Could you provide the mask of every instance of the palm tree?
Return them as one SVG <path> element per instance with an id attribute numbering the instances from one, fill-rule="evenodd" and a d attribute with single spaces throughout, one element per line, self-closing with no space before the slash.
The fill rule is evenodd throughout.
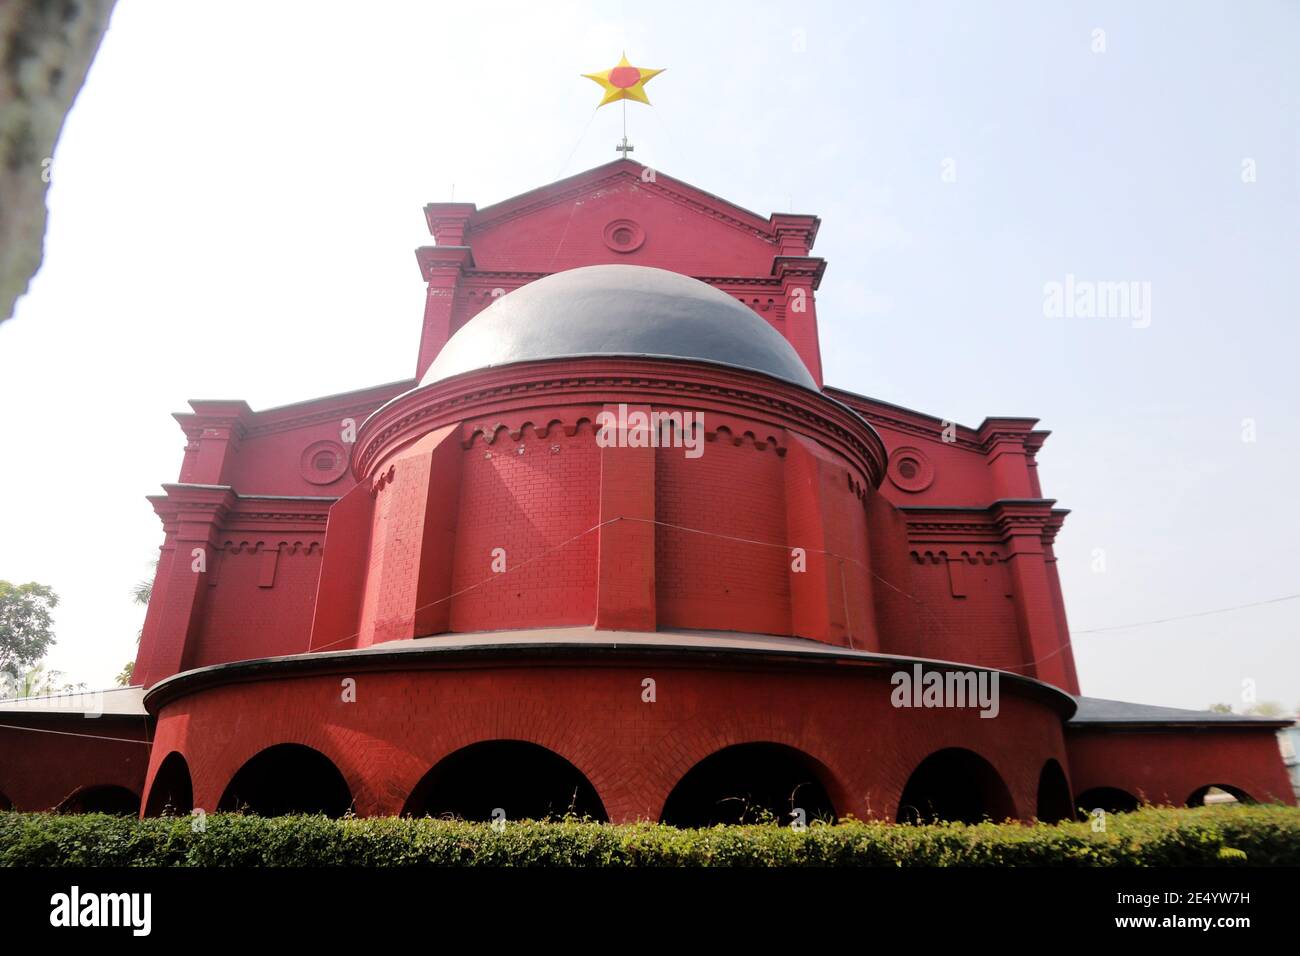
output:
<path id="1" fill-rule="evenodd" d="M 158 561 L 154 559 L 152 565 L 155 570 L 155 576 L 140 580 L 132 587 L 131 594 L 133 603 L 147 607 L 151 599 Z M 130 686 L 133 675 L 134 661 L 129 661 L 115 679 L 118 686 Z M 136 642 L 139 646 L 143 632 L 143 626 L 137 633 Z"/>
<path id="2" fill-rule="evenodd" d="M 153 578 L 148 578 L 139 580 L 133 587 L 131 592 L 133 602 L 142 606 L 147 606 L 151 598 L 153 586 Z M 156 559 L 153 563 L 156 569 L 157 562 Z"/>
<path id="3" fill-rule="evenodd" d="M 63 672 L 49 669 L 43 662 L 34 665 L 15 677 L 9 678 L 4 689 L 8 697 L 21 698 L 44 696 L 84 689 L 84 684 L 60 683 Z"/>
<path id="4" fill-rule="evenodd" d="M 147 607 L 150 602 L 157 570 L 158 560 L 156 558 L 150 563 L 154 570 L 154 575 L 144 579 L 140 579 L 133 587 L 131 592 L 132 600 L 135 604 Z M 137 633 L 137 644 L 139 644 L 143 632 L 143 628 Z"/>

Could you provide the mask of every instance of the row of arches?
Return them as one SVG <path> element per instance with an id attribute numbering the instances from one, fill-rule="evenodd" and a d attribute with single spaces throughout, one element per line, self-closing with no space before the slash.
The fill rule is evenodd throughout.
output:
<path id="1" fill-rule="evenodd" d="M 1144 803 L 1138 796 L 1120 788 L 1103 786 L 1090 789 L 1080 794 L 1077 801 L 1080 808 L 1086 812 L 1100 808 L 1108 813 L 1127 813 L 1137 809 Z M 1247 804 L 1257 802 L 1250 794 L 1239 788 L 1225 784 L 1211 784 L 1199 787 L 1188 796 L 1185 805 L 1191 808 L 1224 803 L 1240 803 Z"/>
<path id="2" fill-rule="evenodd" d="M 458 750 L 435 765 L 411 791 L 401 814 L 485 821 L 502 812 L 512 819 L 536 819 L 569 815 L 605 822 L 608 816 L 599 795 L 581 771 L 558 754 L 536 744 L 514 740 L 480 742 Z M 701 761 L 683 776 L 665 801 L 660 821 L 682 827 L 704 827 L 719 824 L 836 820 L 838 813 L 825 783 L 827 773 L 812 758 L 793 748 L 773 743 L 750 743 L 727 747 Z M 353 802 L 345 778 L 326 756 L 301 744 L 280 744 L 257 753 L 234 775 L 218 803 L 219 811 L 250 811 L 266 817 L 294 812 L 342 816 Z M 916 768 L 903 791 L 896 821 L 914 824 L 937 819 L 967 822 L 1016 817 L 1015 803 L 997 771 L 979 755 L 958 747 L 933 753 Z M 173 751 L 160 766 L 145 809 L 146 815 L 190 811 L 193 791 L 184 757 Z M 1060 764 L 1050 759 L 1042 770 L 1036 809 L 1039 818 L 1053 823 L 1073 815 L 1068 784 Z"/>
<path id="3" fill-rule="evenodd" d="M 503 812 L 509 819 L 538 819 L 570 815 L 606 823 L 608 815 L 596 789 L 572 763 L 543 746 L 519 740 L 493 740 L 469 745 L 440 760 L 417 784 L 402 807 L 402 814 L 486 821 Z M 828 774 L 811 757 L 793 748 L 768 742 L 729 746 L 702 760 L 682 777 L 665 802 L 660 821 L 680 827 L 704 827 L 719 824 L 836 820 L 838 813 L 825 783 Z M 353 806 L 351 790 L 341 772 L 324 754 L 301 744 L 279 744 L 255 754 L 235 773 L 218 802 L 218 811 L 248 811 L 264 817 L 308 812 L 340 817 Z M 947 820 L 971 823 L 1016 817 L 1012 794 L 994 767 L 977 753 L 961 748 L 946 748 L 926 757 L 912 774 L 902 792 L 896 816 L 899 824 Z M 1135 811 L 1142 801 L 1125 790 L 1109 787 L 1092 788 L 1072 800 L 1066 775 L 1057 760 L 1047 759 L 1040 773 L 1036 797 L 1036 818 L 1052 824 L 1100 808 L 1112 813 Z M 171 752 L 160 765 L 144 808 L 145 816 L 188 813 L 194 806 L 190 768 L 181 753 Z M 124 787 L 90 787 L 76 793 L 60 806 L 60 812 L 138 813 L 140 797 Z M 1233 786 L 1204 785 L 1187 797 L 1187 806 L 1229 801 L 1253 802 L 1249 794 Z M 9 801 L 0 793 L 0 809 L 8 809 Z"/>

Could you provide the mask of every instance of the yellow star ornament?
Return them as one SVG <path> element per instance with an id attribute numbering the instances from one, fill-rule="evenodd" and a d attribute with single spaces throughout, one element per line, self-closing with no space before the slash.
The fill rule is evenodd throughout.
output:
<path id="1" fill-rule="evenodd" d="M 650 105 L 644 89 L 646 82 L 665 70 L 639 68 L 630 64 L 624 53 L 619 64 L 611 69 L 597 73 L 582 75 L 599 84 L 606 93 L 597 108 L 622 99 L 629 99 Z"/>

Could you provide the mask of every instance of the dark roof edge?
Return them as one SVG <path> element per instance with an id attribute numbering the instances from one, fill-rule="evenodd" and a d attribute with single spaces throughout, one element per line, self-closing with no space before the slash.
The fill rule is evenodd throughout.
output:
<path id="1" fill-rule="evenodd" d="M 458 661 L 510 656 L 508 663 L 540 654 L 551 658 L 596 657 L 648 655 L 751 663 L 775 659 L 815 665 L 857 664 L 878 667 L 921 664 L 935 670 L 996 672 L 1004 680 L 1057 710 L 1064 720 L 1072 716 L 1077 706 L 1073 696 L 1050 684 L 1011 672 L 965 663 L 855 651 L 822 644 L 826 649 L 750 648 L 721 645 L 622 643 L 615 639 L 600 643 L 566 640 L 542 642 L 504 641 L 497 644 L 414 647 L 407 641 L 390 642 L 398 647 L 380 645 L 368 648 L 320 652 L 215 664 L 173 674 L 145 690 L 144 705 L 152 715 L 168 702 L 211 685 L 261 679 L 296 672 L 328 672 L 344 665 L 366 664 L 377 670 L 407 669 L 415 659 Z"/>
<path id="2" fill-rule="evenodd" d="M 1206 720 L 1179 719 L 1163 720 L 1149 718 L 1119 719 L 1081 719 L 1071 718 L 1067 723 L 1067 729 L 1126 729 L 1173 729 L 1188 730 L 1195 729 L 1218 730 L 1278 730 L 1294 725 L 1297 721 L 1286 718 L 1261 718 L 1241 717 L 1240 719 Z"/>

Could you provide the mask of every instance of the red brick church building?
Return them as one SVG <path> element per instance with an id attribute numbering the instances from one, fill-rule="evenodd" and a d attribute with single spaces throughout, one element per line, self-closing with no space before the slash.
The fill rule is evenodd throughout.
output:
<path id="1" fill-rule="evenodd" d="M 823 382 L 816 297 L 827 263 L 812 254 L 820 222 L 814 215 L 759 215 L 625 158 L 482 209 L 468 203 L 433 203 L 424 210 L 435 244 L 416 251 L 427 295 L 414 379 L 257 412 L 238 400 L 197 402 L 176 417 L 187 440 L 178 478 L 151 500 L 163 526 L 161 557 L 131 686 L 98 697 L 93 718 L 54 699 L 0 703 L 0 804 L 22 809 L 319 811 L 518 819 L 571 811 L 614 822 L 647 819 L 687 825 L 756 818 L 1063 818 L 1081 806 L 1120 810 L 1140 802 L 1197 803 L 1210 785 L 1249 799 L 1294 802 L 1274 736 L 1282 722 L 1081 697 L 1052 542 L 1067 515 L 1040 488 L 1036 459 L 1048 435 L 1032 418 L 991 418 L 969 428 Z"/>

